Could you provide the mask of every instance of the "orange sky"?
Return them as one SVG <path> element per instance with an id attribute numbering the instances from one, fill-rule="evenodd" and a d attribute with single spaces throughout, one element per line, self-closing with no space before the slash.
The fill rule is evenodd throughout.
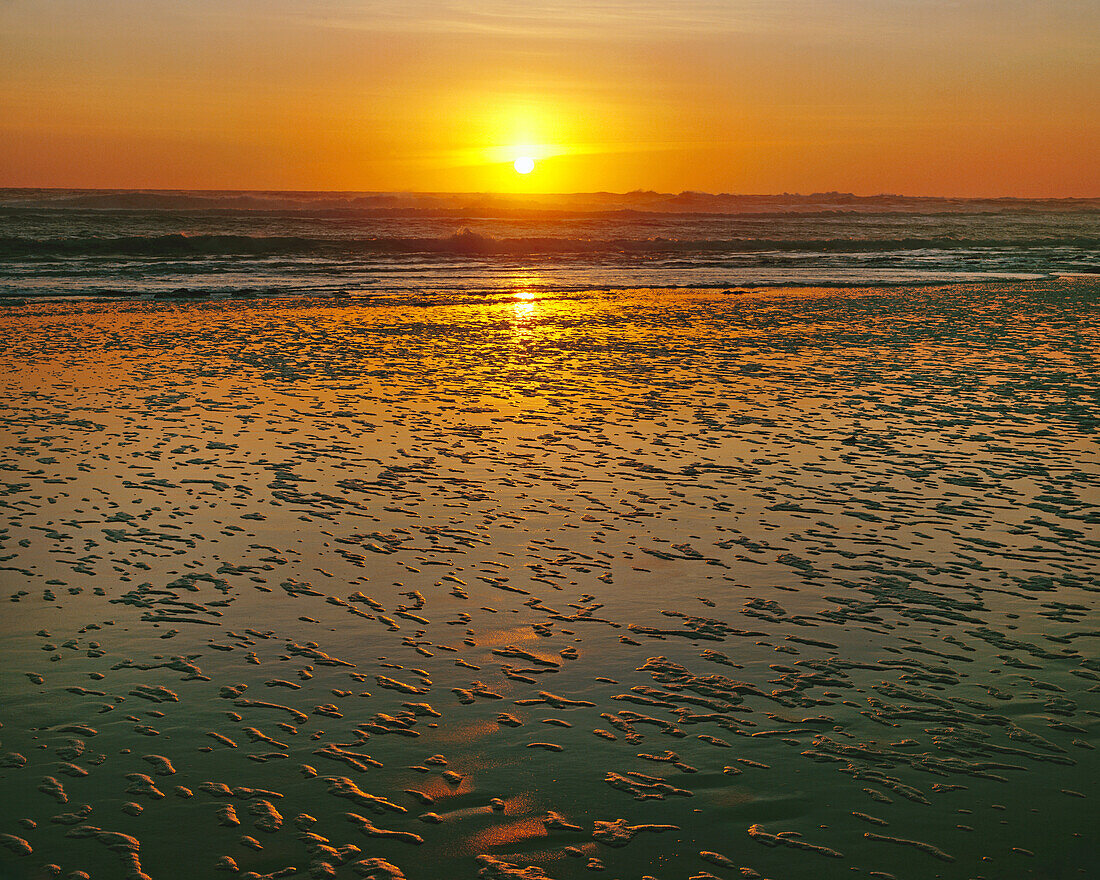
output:
<path id="1" fill-rule="evenodd" d="M 0 186 L 564 192 L 631 189 L 779 192 L 839 191 L 972 196 L 1100 196 L 1100 4 L 1083 0 L 422 0 L 0 0 Z M 525 153 L 539 160 L 534 174 L 517 176 L 510 163 Z"/>

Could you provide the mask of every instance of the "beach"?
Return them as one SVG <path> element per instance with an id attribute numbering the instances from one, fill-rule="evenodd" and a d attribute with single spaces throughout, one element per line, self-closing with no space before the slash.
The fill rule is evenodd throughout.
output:
<path id="1" fill-rule="evenodd" d="M 836 286 L 728 285 L 692 288 L 551 287 L 514 277 L 413 297 L 396 289 L 331 295 L 280 289 L 278 297 L 229 295 L 196 302 L 106 295 L 0 303 L 2 461 L 0 671 L 0 876 L 14 880 L 59 876 L 166 880 L 195 877 L 550 878 L 1061 878 L 1094 876 L 1098 690 L 1100 286 L 1087 276 L 938 281 L 943 264 L 921 277 L 918 253 L 910 278 L 872 285 L 866 263 L 842 265 Z"/>

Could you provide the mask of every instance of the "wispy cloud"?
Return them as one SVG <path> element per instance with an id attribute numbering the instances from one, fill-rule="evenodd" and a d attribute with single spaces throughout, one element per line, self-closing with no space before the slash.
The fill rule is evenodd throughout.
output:
<path id="1" fill-rule="evenodd" d="M 340 2 L 314 3 L 294 14 L 314 25 L 341 28 L 539 38 L 600 39 L 738 32 L 766 29 L 775 21 L 777 8 L 788 4 L 788 0 L 635 0 L 590 0 L 582 3 L 575 0 L 547 0 L 526 3 L 513 0 L 407 0 L 399 3 L 388 0 L 370 0 L 356 3 Z"/>
<path id="2" fill-rule="evenodd" d="M 949 40 L 955 31 L 971 33 L 980 22 L 990 38 L 1027 34 L 1076 45 L 1082 31 L 1094 39 L 1100 20 L 1095 0 L 902 0 L 319 0 L 310 3 L 297 0 L 269 0 L 267 7 L 301 23 L 320 27 L 378 31 L 508 37 L 518 39 L 567 39 L 611 42 L 652 38 L 710 38 L 740 34 L 779 34 L 819 39 L 892 36 L 906 39 L 917 34 Z"/>

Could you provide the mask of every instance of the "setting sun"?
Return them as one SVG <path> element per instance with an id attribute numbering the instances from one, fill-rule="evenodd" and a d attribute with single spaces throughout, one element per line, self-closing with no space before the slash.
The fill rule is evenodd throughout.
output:
<path id="1" fill-rule="evenodd" d="M 517 173 L 525 175 L 531 173 L 535 167 L 535 163 L 532 158 L 524 156 L 515 159 L 513 166 Z"/>

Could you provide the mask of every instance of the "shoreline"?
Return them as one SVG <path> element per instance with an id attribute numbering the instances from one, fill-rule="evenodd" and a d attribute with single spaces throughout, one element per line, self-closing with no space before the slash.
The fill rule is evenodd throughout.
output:
<path id="1" fill-rule="evenodd" d="M 882 290 L 980 285 L 1079 284 L 1100 283 L 1100 274 L 1082 273 L 1037 274 L 1008 277 L 993 276 L 941 279 L 890 281 L 846 281 L 764 282 L 729 284 L 599 285 L 551 286 L 518 285 L 511 287 L 471 289 L 415 286 L 391 287 L 374 287 L 367 289 L 293 289 L 266 291 L 245 290 L 211 291 L 192 289 L 163 292 L 135 291 L 131 292 L 39 293 L 0 294 L 0 307 L 35 302 L 186 302 L 205 303 L 242 300 L 334 300 L 368 301 L 404 294 L 417 294 L 427 297 L 461 296 L 476 301 L 506 300 L 529 293 L 544 298 L 589 293 L 681 292 L 709 292 L 733 295 L 766 292 L 821 290 Z"/>

